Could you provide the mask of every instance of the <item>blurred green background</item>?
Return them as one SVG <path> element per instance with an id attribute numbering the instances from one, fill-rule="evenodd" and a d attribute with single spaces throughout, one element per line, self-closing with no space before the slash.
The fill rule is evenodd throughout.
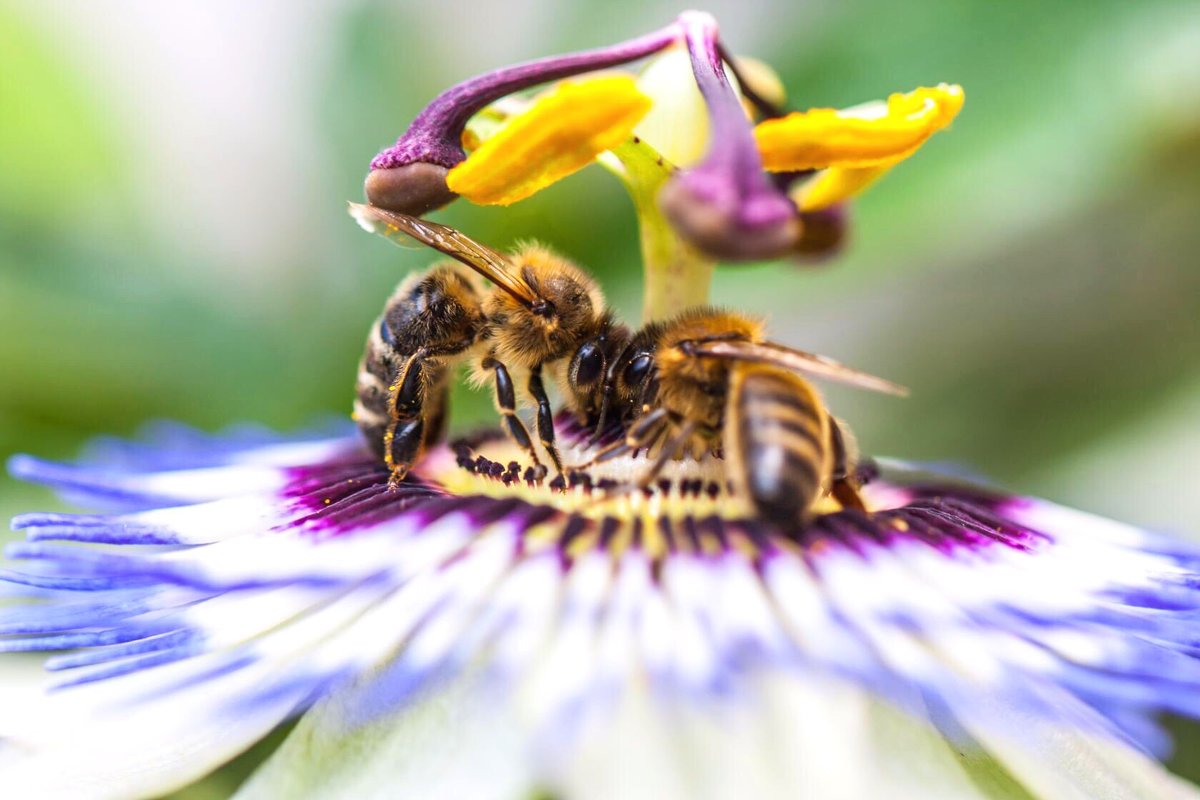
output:
<path id="1" fill-rule="evenodd" d="M 914 395 L 905 402 L 830 389 L 831 405 L 852 425 L 866 452 L 965 464 L 1011 487 L 1128 521 L 1200 538 L 1200 2 L 817 1 L 711 2 L 731 49 L 766 59 L 784 76 L 793 107 L 849 105 L 941 80 L 964 84 L 968 100 L 958 121 L 855 205 L 853 241 L 841 259 L 814 268 L 779 264 L 722 269 L 714 295 L 719 302 L 769 314 L 776 339 L 829 354 L 909 385 Z M 131 434 L 146 420 L 171 417 L 211 430 L 246 419 L 285 429 L 349 410 L 355 369 L 367 327 L 396 281 L 432 258 L 396 249 L 361 232 L 343 212 L 346 199 L 359 199 L 367 163 L 437 91 L 469 75 L 515 60 L 615 41 L 660 26 L 684 6 L 676 3 L 432 2 L 45 2 L 0 2 L 0 456 L 19 451 L 68 458 L 95 433 Z M 498 246 L 535 236 L 596 270 L 618 309 L 635 319 L 640 300 L 633 212 L 617 183 L 591 169 L 510 210 L 453 206 L 438 217 Z M 1 479 L 0 514 L 51 505 L 48 493 Z M 456 424 L 488 419 L 489 402 L 464 392 L 455 405 Z M 192 792 L 220 794 L 237 769 Z M 1195 778 L 1197 769 L 1185 750 L 1175 765 Z"/>

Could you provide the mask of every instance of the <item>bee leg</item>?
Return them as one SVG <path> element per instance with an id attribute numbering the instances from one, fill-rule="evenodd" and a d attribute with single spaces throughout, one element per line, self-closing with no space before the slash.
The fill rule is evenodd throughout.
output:
<path id="1" fill-rule="evenodd" d="M 648 445 L 664 431 L 668 423 L 668 412 L 664 409 L 658 408 L 637 419 L 630 427 L 624 439 L 609 445 L 601 450 L 587 462 L 578 468 L 583 469 L 615 458 Z"/>
<path id="2" fill-rule="evenodd" d="M 423 414 L 424 398 L 422 374 L 422 360 L 428 355 L 424 350 L 418 350 L 406 362 L 390 389 L 391 395 L 388 405 L 390 420 L 384 435 L 384 461 L 390 472 L 389 485 L 394 487 L 402 481 L 420 455 L 423 447 L 425 428 Z"/>
<path id="3" fill-rule="evenodd" d="M 638 406 L 644 413 L 653 403 L 656 400 L 659 388 L 659 379 L 655 376 L 646 381 L 639 396 Z"/>
<path id="4" fill-rule="evenodd" d="M 867 511 L 866 506 L 860 495 L 859 488 L 851 474 L 852 470 L 851 460 L 842 430 L 834 417 L 828 415 L 830 442 L 833 458 L 830 493 L 843 508 Z"/>
<path id="5" fill-rule="evenodd" d="M 536 471 L 544 476 L 545 470 L 538 457 L 527 429 L 517 414 L 514 386 L 510 375 L 504 364 L 489 356 L 483 360 L 481 366 L 486 370 L 493 370 L 495 374 L 495 399 L 497 407 L 503 418 L 507 433 L 518 446 L 527 452 Z"/>
<path id="6" fill-rule="evenodd" d="M 676 457 L 690 442 L 697 429 L 698 425 L 695 420 L 685 420 L 680 426 L 676 433 L 664 443 L 654 461 L 638 481 L 638 488 L 648 488 L 668 462 Z"/>
<path id="7" fill-rule="evenodd" d="M 420 417 L 412 419 L 395 421 L 389 427 L 384 439 L 387 465 L 390 471 L 389 486 L 394 487 L 403 481 L 420 454 L 424 437 L 424 420 Z"/>
<path id="8" fill-rule="evenodd" d="M 537 404 L 537 431 L 541 444 L 547 452 L 558 474 L 563 475 L 563 468 L 560 455 L 555 442 L 555 432 L 553 420 L 553 411 L 542 380 L 540 364 L 531 370 L 529 378 L 528 389 Z"/>

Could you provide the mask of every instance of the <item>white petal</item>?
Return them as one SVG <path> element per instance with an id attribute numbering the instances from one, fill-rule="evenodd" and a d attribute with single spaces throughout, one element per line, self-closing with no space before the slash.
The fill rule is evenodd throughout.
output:
<path id="1" fill-rule="evenodd" d="M 277 800 L 283 797 L 310 800 L 391 800 L 398 798 L 496 800 L 524 800 L 535 787 L 524 742 L 504 706 L 486 693 L 486 685 L 465 679 L 450 686 L 435 689 L 398 714 L 366 726 L 348 727 L 348 717 L 354 718 L 361 701 L 352 690 L 329 697 L 306 714 L 282 745 L 236 795 L 236 800 Z"/>
<path id="2" fill-rule="evenodd" d="M 752 705 L 741 700 L 718 706 L 695 703 L 671 703 L 631 685 L 607 726 L 596 726 L 581 743 L 579 751 L 556 771 L 550 786 L 558 795 L 575 800 L 722 800 L 751 797 L 761 800 L 854 800 L 869 798 L 972 800 L 1028 797 L 985 756 L 964 757 L 929 725 L 882 704 L 862 690 L 845 682 L 793 675 L 768 677 L 759 682 Z"/>
<path id="3" fill-rule="evenodd" d="M 960 710 L 959 719 L 981 746 L 1038 797 L 1086 800 L 1193 800 L 1200 797 L 1200 790 L 1171 774 L 1158 761 L 1109 739 L 1099 739 L 1062 720 L 1055 722 L 980 698 Z M 1055 704 L 1083 716 L 1089 713 L 1085 708 L 1071 708 L 1071 699 L 1061 698 Z"/>
<path id="4" fill-rule="evenodd" d="M 189 784 L 252 745 L 282 721 L 301 698 L 295 694 L 283 694 L 241 709 L 237 714 L 212 714 L 212 697 L 234 696 L 267 677 L 262 670 L 248 669 L 211 681 L 206 692 L 182 693 L 167 703 L 143 704 L 118 716 L 97 713 L 97 707 L 128 687 L 115 680 L 101 685 L 91 703 L 83 703 L 77 693 L 37 696 L 19 707 L 6 706 L 3 722 L 34 738 L 0 738 L 0 769 L 5 797 L 45 800 L 98 800 L 155 797 Z"/>

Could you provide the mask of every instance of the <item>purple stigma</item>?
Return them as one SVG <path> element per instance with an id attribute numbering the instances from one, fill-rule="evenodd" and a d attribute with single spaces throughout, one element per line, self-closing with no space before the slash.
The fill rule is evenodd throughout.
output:
<path id="1" fill-rule="evenodd" d="M 709 14 L 687 11 L 679 17 L 695 78 L 708 110 L 711 134 L 710 148 L 702 164 L 681 173 L 664 187 L 660 201 L 667 216 L 685 237 L 715 257 L 732 260 L 753 260 L 775 258 L 790 252 L 799 237 L 800 225 L 795 205 L 772 184 L 764 172 L 751 127 L 737 94 L 727 79 L 718 41 L 716 23 Z"/>
<path id="2" fill-rule="evenodd" d="M 513 93 L 547 82 L 634 61 L 664 49 L 678 39 L 679 25 L 674 23 L 659 31 L 612 46 L 576 53 L 543 58 L 507 67 L 466 80 L 442 92 L 415 118 L 404 135 L 391 147 L 378 154 L 371 163 L 371 169 L 386 169 L 421 161 L 451 168 L 466 158 L 460 142 L 462 132 L 470 118 L 490 104 Z"/>

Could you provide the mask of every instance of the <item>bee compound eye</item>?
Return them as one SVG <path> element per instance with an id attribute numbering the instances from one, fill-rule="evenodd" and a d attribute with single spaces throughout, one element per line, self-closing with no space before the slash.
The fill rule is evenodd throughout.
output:
<path id="1" fill-rule="evenodd" d="M 650 355 L 643 353 L 632 359 L 625 369 L 623 376 L 624 381 L 627 386 L 637 386 L 643 382 L 650 369 L 652 362 L 652 358 Z"/>
<path id="2" fill-rule="evenodd" d="M 394 345 L 394 337 L 385 317 L 380 319 L 379 328 L 379 334 L 380 338 L 386 345 Z"/>
<path id="3" fill-rule="evenodd" d="M 591 385 L 596 383 L 600 378 L 603 371 L 604 363 L 603 353 L 598 345 L 592 341 L 584 343 L 577 352 L 574 358 L 574 376 L 577 383 L 583 385 Z"/>

